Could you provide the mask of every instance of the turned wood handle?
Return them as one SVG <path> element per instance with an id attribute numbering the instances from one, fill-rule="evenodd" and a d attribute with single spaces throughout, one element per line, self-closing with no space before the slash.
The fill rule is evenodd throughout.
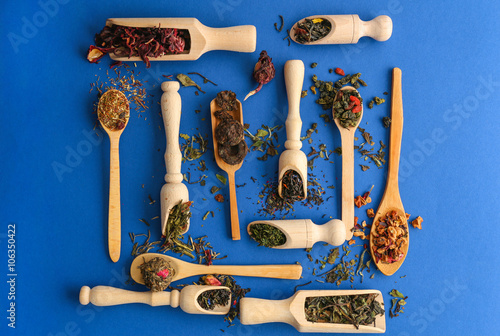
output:
<path id="1" fill-rule="evenodd" d="M 230 206 L 231 228 L 232 240 L 241 240 L 240 231 L 239 218 L 237 200 L 236 194 L 235 177 L 235 173 L 228 173 L 228 180 L 230 195 Z"/>
<path id="2" fill-rule="evenodd" d="M 245 325 L 250 325 L 266 323 L 279 322 L 287 323 L 293 325 L 295 320 L 290 310 L 291 299 L 279 300 L 269 300 L 254 298 L 246 298 L 242 298 L 240 302 L 240 322 Z"/>
<path id="3" fill-rule="evenodd" d="M 302 266 L 298 265 L 263 265 L 241 266 L 201 266 L 196 269 L 196 273 L 191 275 L 212 274 L 222 274 L 238 276 L 263 277 L 267 278 L 290 279 L 299 279 L 302 273 Z"/>
<path id="4" fill-rule="evenodd" d="M 204 52 L 214 50 L 224 50 L 240 52 L 254 52 L 256 49 L 256 30 L 255 26 L 249 25 L 241 25 L 243 26 L 238 26 L 223 28 L 213 28 L 205 26 L 201 29 L 207 42 Z"/>
<path id="5" fill-rule="evenodd" d="M 181 98 L 178 92 L 180 85 L 178 81 L 162 82 L 162 89 L 164 92 L 161 98 L 161 103 L 162 115 L 164 123 L 166 138 L 166 145 L 165 160 L 166 170 L 165 181 L 168 183 L 180 183 L 184 180 L 181 171 L 182 155 L 179 144 L 179 134 L 181 114 Z"/>
<path id="6" fill-rule="evenodd" d="M 81 289 L 79 298 L 82 305 L 87 305 L 89 302 L 96 306 L 110 306 L 134 303 L 140 303 L 147 304 L 151 306 L 159 306 L 170 305 L 175 308 L 179 305 L 179 291 L 175 290 L 171 292 L 138 292 L 120 289 L 108 286 L 96 286 L 91 289 L 87 286 L 83 286 Z"/>
<path id="7" fill-rule="evenodd" d="M 386 15 L 381 15 L 369 21 L 363 21 L 359 19 L 359 16 L 355 15 L 354 18 L 354 32 L 353 43 L 357 43 L 360 38 L 366 36 L 370 37 L 378 41 L 386 41 L 391 37 L 392 33 L 393 25 L 392 21 L 390 17 Z"/>
<path id="8" fill-rule="evenodd" d="M 402 73 L 400 68 L 394 68 L 393 72 L 391 100 L 391 118 L 392 120 L 390 130 L 390 139 L 388 161 L 388 174 L 387 189 L 392 193 L 397 193 L 399 196 L 398 177 L 402 137 L 403 127 L 403 113 L 402 90 Z"/>
<path id="9" fill-rule="evenodd" d="M 285 143 L 285 149 L 294 149 L 299 150 L 302 146 L 300 139 L 302 122 L 300 116 L 300 104 L 304 75 L 304 63 L 300 60 L 288 60 L 285 65 L 285 81 L 288 100 L 288 115 L 285 123 L 286 127 L 287 139 Z"/>
<path id="10" fill-rule="evenodd" d="M 345 240 L 350 240 L 353 235 L 352 229 L 354 226 L 354 156 L 354 136 L 355 128 L 349 130 L 347 129 L 341 131 L 342 157 L 342 222 L 345 224 L 346 234 Z"/>
<path id="11" fill-rule="evenodd" d="M 113 134 L 110 138 L 110 174 L 109 197 L 108 224 L 108 245 L 110 257 L 113 262 L 117 262 L 120 256 L 121 242 L 121 215 L 120 192 L 120 174 L 119 151 L 119 135 L 115 136 Z"/>

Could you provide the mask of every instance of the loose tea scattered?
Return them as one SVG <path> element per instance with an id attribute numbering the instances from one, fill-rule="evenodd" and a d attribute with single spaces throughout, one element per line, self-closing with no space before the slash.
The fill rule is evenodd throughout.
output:
<path id="1" fill-rule="evenodd" d="M 349 295 L 327 296 L 307 297 L 305 301 L 304 308 L 306 319 L 308 322 L 324 323 L 353 324 L 358 330 L 360 325 L 366 326 L 374 324 L 377 316 L 383 316 L 385 312 L 381 305 L 376 299 L 378 295 L 376 292 L 371 294 Z"/>
<path id="2" fill-rule="evenodd" d="M 330 21 L 326 19 L 321 18 L 307 19 L 307 18 L 299 22 L 298 21 L 296 28 L 294 28 L 294 32 L 295 41 L 302 44 L 317 41 L 323 38 L 329 34 L 331 30 L 332 26 Z"/>
<path id="3" fill-rule="evenodd" d="M 404 296 L 402 293 L 395 289 L 392 289 L 390 293 L 389 294 L 394 298 L 392 299 L 391 300 L 391 307 L 389 311 L 389 314 L 391 318 L 399 316 L 399 313 L 404 313 L 404 307 L 406 304 L 406 300 L 409 296 Z"/>
<path id="4" fill-rule="evenodd" d="M 304 184 L 301 177 L 299 173 L 294 170 L 289 169 L 285 172 L 281 180 L 282 190 L 281 188 L 282 197 L 290 200 L 294 202 L 304 199 Z"/>
<path id="5" fill-rule="evenodd" d="M 371 232 L 373 243 L 372 249 L 376 262 L 393 263 L 401 260 L 404 256 L 404 248 L 408 242 L 408 232 L 405 224 L 406 220 L 397 213 L 397 211 L 389 211 L 376 223 L 374 223 L 375 227 Z"/>
<path id="6" fill-rule="evenodd" d="M 272 58 L 268 56 L 267 52 L 264 49 L 260 54 L 259 59 L 254 68 L 253 75 L 254 79 L 259 83 L 258 87 L 254 90 L 248 93 L 244 100 L 247 100 L 251 96 L 259 92 L 264 84 L 269 83 L 275 76 L 275 68 L 272 62 Z"/>
<path id="7" fill-rule="evenodd" d="M 417 228 L 421 230 L 422 228 L 421 223 L 422 225 L 423 219 L 421 216 L 419 216 L 411 222 L 412 226 L 415 228 Z"/>
<path id="8" fill-rule="evenodd" d="M 144 263 L 139 266 L 144 282 L 144 284 L 154 292 L 158 292 L 167 289 L 173 278 L 175 271 L 168 261 L 164 259 L 159 257 L 155 257 L 147 262 L 144 259 Z"/>
<path id="9" fill-rule="evenodd" d="M 381 98 L 376 96 L 377 97 L 375 97 L 368 103 L 368 107 L 371 109 L 373 108 L 374 104 L 379 105 L 385 102 L 385 99 Z"/>
<path id="10" fill-rule="evenodd" d="M 126 125 L 130 115 L 129 108 L 129 103 L 125 95 L 121 92 L 117 90 L 107 90 L 101 97 L 99 101 L 97 112 L 98 118 L 101 122 L 103 126 L 112 131 L 122 130 Z"/>
<path id="11" fill-rule="evenodd" d="M 382 121 L 385 128 L 389 128 L 392 122 L 392 119 L 390 117 L 384 116 L 386 117 L 383 117 Z"/>
<path id="12" fill-rule="evenodd" d="M 284 125 L 279 125 L 271 127 L 262 124 L 262 128 L 257 130 L 254 136 L 246 127 L 245 130 L 245 136 L 249 137 L 253 142 L 250 148 L 254 151 L 259 151 L 264 153 L 263 156 L 256 158 L 261 161 L 266 161 L 269 156 L 274 156 L 278 154 L 279 144 L 275 144 L 274 141 L 278 142 L 278 132 Z"/>
<path id="13" fill-rule="evenodd" d="M 214 308 L 218 306 L 222 307 L 226 306 L 229 302 L 231 298 L 231 294 L 230 290 L 223 288 L 219 289 L 207 290 L 203 292 L 197 297 L 197 301 L 200 306 L 201 307 L 206 310 L 214 310 Z"/>
<path id="14" fill-rule="evenodd" d="M 99 34 L 96 34 L 95 39 L 96 46 L 90 46 L 87 57 L 90 62 L 96 63 L 105 53 L 113 53 L 118 57 L 131 57 L 138 56 L 146 63 L 146 67 L 149 68 L 150 64 L 149 58 L 156 58 L 164 55 L 184 53 L 190 49 L 190 38 L 189 31 L 185 29 L 166 28 L 154 27 L 130 27 L 115 25 L 110 26 L 105 26 Z"/>
<path id="15" fill-rule="evenodd" d="M 362 107 L 362 98 L 356 90 L 342 90 L 338 92 L 335 101 L 333 104 L 334 113 L 334 117 L 338 120 L 340 125 L 345 128 L 353 127 L 357 125 L 361 117 Z"/>
<path id="16" fill-rule="evenodd" d="M 257 243 L 258 241 L 258 246 L 273 247 L 282 245 L 286 243 L 286 235 L 279 229 L 275 226 L 263 223 L 258 223 L 250 225 L 250 235 Z"/>

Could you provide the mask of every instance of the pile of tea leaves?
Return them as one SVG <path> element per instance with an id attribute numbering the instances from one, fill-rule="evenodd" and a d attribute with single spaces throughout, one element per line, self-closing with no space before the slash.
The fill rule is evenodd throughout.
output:
<path id="1" fill-rule="evenodd" d="M 208 310 L 213 310 L 220 305 L 222 307 L 228 304 L 231 297 L 231 292 L 226 289 L 222 288 L 218 289 L 207 290 L 203 292 L 197 297 L 197 301 L 201 308 Z"/>
<path id="2" fill-rule="evenodd" d="M 280 246 L 286 243 L 286 236 L 281 230 L 274 226 L 264 223 L 255 223 L 250 226 L 250 235 L 257 243 L 258 241 L 258 246 L 273 247 Z"/>
<path id="3" fill-rule="evenodd" d="M 271 127 L 264 125 L 253 134 L 248 130 L 249 126 L 248 123 L 244 125 L 245 136 L 251 139 L 252 144 L 249 148 L 253 151 L 259 151 L 265 154 L 257 158 L 257 159 L 261 161 L 266 161 L 269 156 L 274 156 L 278 154 L 277 150 L 280 146 L 278 143 L 278 132 L 284 125 L 278 125 Z"/>
<path id="4" fill-rule="evenodd" d="M 206 153 L 208 144 L 208 138 L 206 134 L 204 138 L 201 134 L 189 136 L 189 135 L 181 133 L 179 136 L 186 141 L 180 145 L 180 149 L 183 155 L 182 162 L 189 161 L 193 161 L 199 159 L 202 155 Z"/>

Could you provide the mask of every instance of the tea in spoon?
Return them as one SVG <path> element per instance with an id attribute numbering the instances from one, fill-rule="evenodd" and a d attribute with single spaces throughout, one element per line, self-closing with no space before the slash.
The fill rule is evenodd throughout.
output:
<path id="1" fill-rule="evenodd" d="M 121 91 L 112 89 L 105 92 L 99 100 L 97 112 L 99 121 L 109 137 L 110 141 L 110 176 L 109 199 L 108 230 L 108 237 L 109 253 L 113 262 L 117 262 L 120 256 L 121 240 L 121 219 L 120 196 L 120 176 L 119 153 L 119 139 L 125 128 L 128 123 L 130 112 L 129 103 L 126 97 Z"/>
<path id="2" fill-rule="evenodd" d="M 346 231 L 346 240 L 350 240 L 353 235 L 352 230 L 354 226 L 354 138 L 355 132 L 362 118 L 363 114 L 362 100 L 355 88 L 346 86 L 337 93 L 333 106 L 333 117 L 341 135 L 342 161 L 342 221 L 345 225 Z"/>

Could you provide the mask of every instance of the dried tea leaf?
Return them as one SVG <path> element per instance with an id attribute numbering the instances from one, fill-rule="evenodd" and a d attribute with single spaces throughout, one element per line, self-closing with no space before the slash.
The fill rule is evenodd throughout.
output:
<path id="1" fill-rule="evenodd" d="M 216 174 L 217 179 L 225 185 L 226 185 L 227 181 L 226 177 L 218 174 Z"/>
<path id="2" fill-rule="evenodd" d="M 178 73 L 177 78 L 181 83 L 184 87 L 195 86 L 200 92 L 205 93 L 198 84 L 197 84 L 188 76 L 184 74 L 179 74 Z"/>

